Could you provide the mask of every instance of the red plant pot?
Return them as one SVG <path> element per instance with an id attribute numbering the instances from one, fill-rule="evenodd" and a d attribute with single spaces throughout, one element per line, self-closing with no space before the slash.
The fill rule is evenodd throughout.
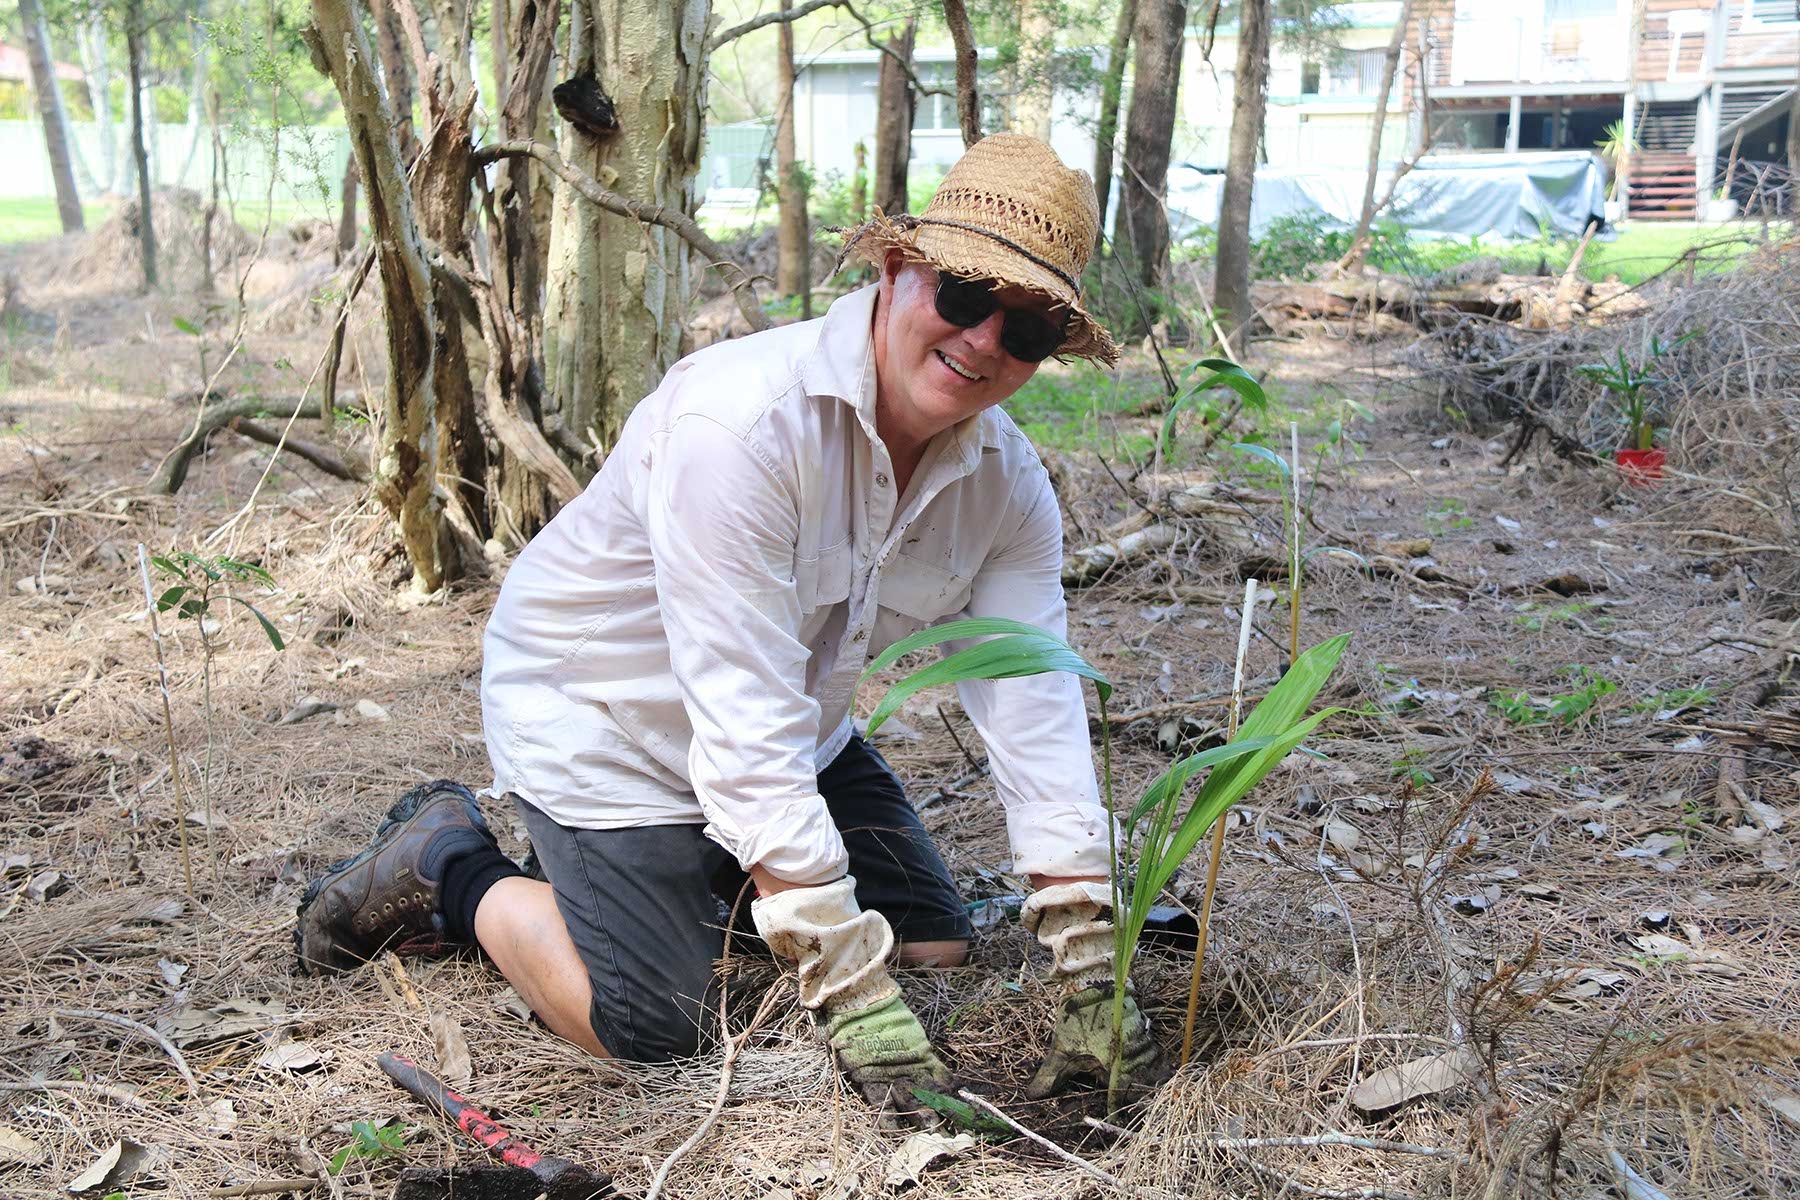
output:
<path id="1" fill-rule="evenodd" d="M 1646 450 L 1621 449 L 1615 450 L 1615 460 L 1626 481 L 1635 486 L 1649 486 L 1662 478 L 1666 455 L 1664 450 L 1659 447 Z"/>

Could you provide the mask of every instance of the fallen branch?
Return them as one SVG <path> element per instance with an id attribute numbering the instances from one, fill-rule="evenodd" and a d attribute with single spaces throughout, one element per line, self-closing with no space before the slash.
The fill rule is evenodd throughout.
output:
<path id="1" fill-rule="evenodd" d="M 150 1106 L 137 1096 L 122 1089 L 108 1085 L 78 1080 L 36 1080 L 24 1082 L 0 1082 L 0 1093 L 63 1092 L 98 1095 L 135 1110 L 149 1111 Z"/>
<path id="2" fill-rule="evenodd" d="M 127 1017 L 100 1010 L 78 1009 L 58 1009 L 56 1015 L 63 1018 L 92 1020 L 117 1026 L 154 1042 L 166 1052 L 188 1085 L 190 1094 L 193 1098 L 200 1099 L 201 1093 L 197 1079 L 183 1056 L 172 1041 L 149 1026 Z"/>
<path id="3" fill-rule="evenodd" d="M 756 332 L 769 328 L 769 321 L 756 294 L 751 275 L 735 262 L 691 217 L 662 205 L 651 206 L 607 190 L 592 177 L 564 160 L 552 146 L 533 139 L 497 142 L 474 150 L 470 163 L 477 168 L 510 157 L 531 157 L 568 183 L 587 200 L 610 213 L 670 229 L 701 253 L 720 275 L 732 293 L 749 326 Z"/>
<path id="4" fill-rule="evenodd" d="M 211 404 L 202 411 L 191 432 L 166 455 L 149 485 L 150 492 L 172 496 L 183 484 L 192 460 L 204 447 L 209 436 L 218 429 L 230 426 L 234 420 L 254 417 L 266 414 L 291 420 L 297 417 L 318 417 L 322 410 L 319 401 L 304 398 L 276 400 L 258 396 L 250 396 Z M 286 449 L 294 449 L 290 438 Z"/>
<path id="5" fill-rule="evenodd" d="M 359 466 L 352 465 L 325 448 L 290 437 L 284 440 L 279 431 L 257 423 L 246 417 L 236 417 L 227 422 L 227 427 L 253 441 L 276 447 L 294 454 L 328 475 L 345 481 L 361 482 L 367 480 L 367 472 Z"/>

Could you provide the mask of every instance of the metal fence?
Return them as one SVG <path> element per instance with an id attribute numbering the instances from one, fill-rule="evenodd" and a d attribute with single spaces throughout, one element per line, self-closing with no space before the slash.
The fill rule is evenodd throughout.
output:
<path id="1" fill-rule="evenodd" d="M 269 196 L 278 205 L 317 210 L 320 216 L 333 215 L 349 153 L 348 134 L 342 127 L 289 126 L 274 134 L 267 130 L 243 127 L 222 129 L 225 185 L 240 206 L 262 203 Z M 214 156 L 210 132 L 205 126 L 157 125 L 146 130 L 146 146 L 152 180 L 160 187 L 180 186 L 203 192 L 209 188 Z M 94 122 L 70 122 L 76 182 L 83 197 L 97 196 L 108 189 L 123 194 L 135 187 L 128 124 L 114 126 L 110 174 L 102 126 Z M 39 121 L 0 121 L 0 158 L 8 167 L 0 176 L 0 197 L 30 198 L 54 196 L 54 183 Z"/>

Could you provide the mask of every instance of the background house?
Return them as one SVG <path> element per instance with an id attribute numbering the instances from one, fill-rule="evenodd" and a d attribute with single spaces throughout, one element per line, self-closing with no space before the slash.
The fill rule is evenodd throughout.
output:
<path id="1" fill-rule="evenodd" d="M 822 187 L 853 176 L 857 142 L 865 144 L 872 169 L 878 104 L 877 85 L 881 52 L 871 49 L 832 52 L 801 60 L 795 86 L 796 152 Z M 774 158 L 773 124 L 768 121 L 709 128 L 706 164 L 701 175 L 707 203 L 754 204 L 760 160 Z M 938 179 L 963 150 L 954 95 L 917 96 L 908 173 L 922 182 Z M 1095 93 L 1058 89 L 1053 112 L 1052 145 L 1067 164 L 1086 168 L 1093 160 L 1098 103 Z M 925 86 L 954 89 L 954 63 L 951 49 L 918 48 L 914 55 L 914 71 Z M 983 99 L 982 127 L 989 130 L 1006 128 L 1011 114 L 1009 99 L 998 80 L 984 74 L 977 82 Z"/>
<path id="2" fill-rule="evenodd" d="M 1265 162 L 1272 167 L 1362 167 L 1367 165 L 1368 144 L 1386 49 L 1402 6 L 1395 0 L 1341 4 L 1321 14 L 1323 32 L 1309 48 L 1278 32 L 1271 45 L 1268 105 L 1264 138 Z M 1237 27 L 1221 25 L 1209 61 L 1202 60 L 1199 39 L 1191 36 L 1183 57 L 1181 108 L 1184 127 L 1177 131 L 1176 160 L 1220 170 L 1226 162 L 1237 52 Z M 1404 84 L 1397 76 L 1383 133 L 1383 161 L 1393 161 L 1405 153 L 1407 120 L 1398 100 Z"/>
<path id="3" fill-rule="evenodd" d="M 1476 150 L 1590 148 L 1611 122 L 1625 121 L 1639 148 L 1630 167 L 1630 212 L 1645 217 L 1690 217 L 1714 187 L 1728 187 L 1738 202 L 1756 207 L 1779 199 L 1767 166 L 1783 160 L 1800 47 L 1800 25 L 1794 0 L 1647 0 L 1644 26 L 1634 43 L 1630 0 L 1424 0 L 1411 37 L 1427 46 L 1426 70 L 1434 112 L 1451 119 L 1437 121 L 1439 146 Z"/>

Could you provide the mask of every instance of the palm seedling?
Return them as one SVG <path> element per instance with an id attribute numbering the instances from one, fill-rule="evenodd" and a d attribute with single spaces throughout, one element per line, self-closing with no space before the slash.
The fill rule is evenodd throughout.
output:
<path id="1" fill-rule="evenodd" d="M 893 683 L 871 714 L 865 729 L 871 736 L 912 694 L 932 685 L 1068 671 L 1093 682 L 1098 700 L 1102 747 L 1101 792 L 1110 813 L 1115 952 L 1109 1104 L 1117 1106 L 1125 997 L 1132 963 L 1152 905 L 1209 828 L 1337 709 L 1305 715 L 1348 643 L 1348 635 L 1338 636 L 1302 654 L 1227 743 L 1176 761 L 1123 815 L 1115 802 L 1113 761 L 1107 705 L 1113 690 L 1111 682 L 1064 641 L 1037 627 L 1008 619 L 978 618 L 937 625 L 895 643 L 875 658 L 864 673 L 864 681 L 914 651 L 960 639 L 985 638 Z M 1205 776 L 1190 803 L 1188 785 Z"/>

